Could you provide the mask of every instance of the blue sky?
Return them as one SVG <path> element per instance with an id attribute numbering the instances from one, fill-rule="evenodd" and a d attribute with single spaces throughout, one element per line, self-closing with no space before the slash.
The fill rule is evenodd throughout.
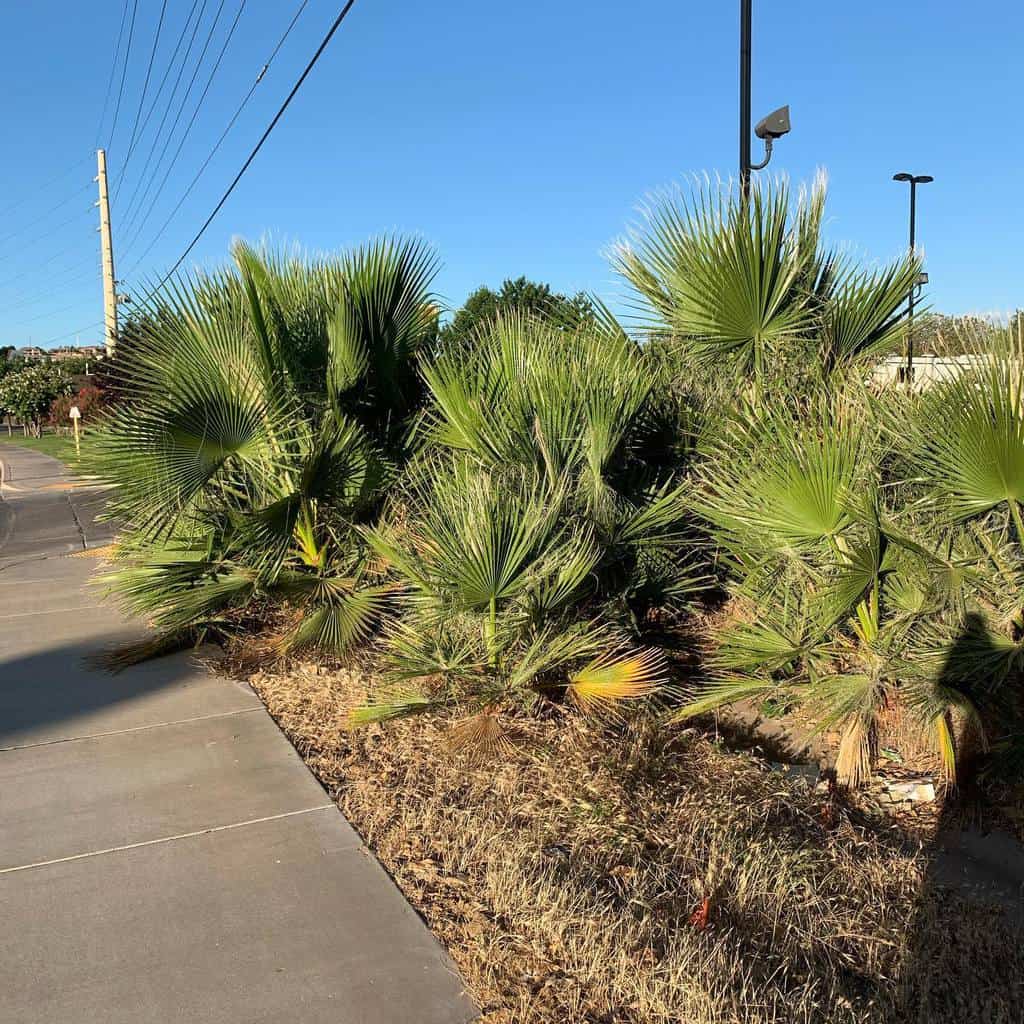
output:
<path id="1" fill-rule="evenodd" d="M 478 285 L 525 273 L 568 293 L 583 288 L 617 304 L 622 292 L 602 253 L 633 219 L 645 193 L 698 172 L 733 174 L 737 145 L 737 4 L 733 2 L 522 0 L 515 5 L 447 0 L 360 0 L 271 138 L 188 262 L 221 262 L 232 237 L 272 237 L 320 250 L 351 246 L 383 232 L 417 233 L 435 245 L 443 265 L 435 287 L 452 306 Z M 919 194 L 919 239 L 926 251 L 933 307 L 950 312 L 998 312 L 1024 305 L 1024 210 L 1017 181 L 1024 159 L 1019 97 L 1024 96 L 1024 8 L 1009 0 L 967 6 L 943 0 L 927 4 L 754 1 L 754 119 L 788 101 L 794 131 L 777 146 L 772 168 L 800 183 L 822 166 L 830 175 L 829 237 L 869 259 L 892 259 L 906 243 L 907 188 L 889 180 L 898 169 L 936 176 Z M 48 343 L 102 319 L 93 177 L 96 141 L 108 142 L 111 116 L 98 128 L 122 11 L 120 0 L 84 5 L 57 0 L 52 5 L 7 5 L 0 68 L 8 151 L 0 173 L 0 344 Z M 339 9 L 333 0 L 311 0 L 242 116 L 166 232 L 157 233 L 265 61 L 299 2 L 249 0 L 163 193 L 140 206 L 142 172 L 165 103 L 162 97 L 130 160 L 123 164 L 160 8 L 159 0 L 139 0 L 135 36 L 110 157 L 117 270 L 129 292 L 175 261 L 239 167 Z M 191 9 L 203 12 L 195 47 L 165 129 L 169 126 L 220 0 L 169 0 L 146 108 Z M 203 67 L 184 111 L 189 117 L 241 0 L 225 0 Z M 94 328 L 79 332 L 82 344 L 99 338 Z M 140 180 L 138 215 L 128 203 Z"/>

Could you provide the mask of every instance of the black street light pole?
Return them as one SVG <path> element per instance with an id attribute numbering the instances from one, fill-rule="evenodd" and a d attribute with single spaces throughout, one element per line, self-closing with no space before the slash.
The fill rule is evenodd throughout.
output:
<path id="1" fill-rule="evenodd" d="M 911 258 L 916 254 L 916 189 L 918 185 L 932 182 L 934 178 L 929 175 L 915 175 L 905 172 L 899 172 L 892 177 L 894 181 L 910 183 L 909 246 Z M 912 332 L 915 300 L 918 284 L 914 283 L 910 290 L 908 298 L 908 318 L 906 352 L 906 365 L 905 375 L 908 386 L 912 383 L 913 375 L 913 336 Z"/>
<path id="2" fill-rule="evenodd" d="M 765 157 L 759 164 L 753 164 L 751 158 L 751 132 L 752 0 L 740 0 L 740 50 L 739 173 L 742 203 L 746 205 L 750 193 L 751 171 L 765 168 L 771 159 L 774 141 L 790 131 L 789 106 L 781 107 L 764 118 L 752 130 L 765 143 Z"/>
<path id="3" fill-rule="evenodd" d="M 741 0 L 740 7 L 740 95 L 739 142 L 739 171 L 742 197 L 745 203 L 749 195 L 751 170 L 751 68 L 752 0 Z"/>

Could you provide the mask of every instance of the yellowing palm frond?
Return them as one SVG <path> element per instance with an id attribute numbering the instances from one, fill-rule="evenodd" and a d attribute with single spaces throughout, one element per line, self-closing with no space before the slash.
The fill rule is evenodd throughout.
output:
<path id="1" fill-rule="evenodd" d="M 650 648 L 634 653 L 613 653 L 599 656 L 571 676 L 568 686 L 569 694 L 578 707 L 589 712 L 612 708 L 624 701 L 636 700 L 653 695 L 666 683 L 667 671 L 663 653 L 656 649 Z"/>

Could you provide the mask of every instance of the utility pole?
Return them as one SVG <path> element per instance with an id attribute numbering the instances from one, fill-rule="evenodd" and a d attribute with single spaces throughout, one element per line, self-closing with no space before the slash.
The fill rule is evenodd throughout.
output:
<path id="1" fill-rule="evenodd" d="M 105 150 L 97 149 L 99 198 L 97 204 L 100 210 L 100 223 L 104 303 L 105 344 L 108 358 L 114 355 L 117 342 L 118 323 L 117 316 L 117 298 L 112 245 Z"/>

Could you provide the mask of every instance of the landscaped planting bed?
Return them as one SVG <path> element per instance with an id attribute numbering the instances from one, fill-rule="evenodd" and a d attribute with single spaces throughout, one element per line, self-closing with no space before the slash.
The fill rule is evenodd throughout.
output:
<path id="1" fill-rule="evenodd" d="M 366 678 L 357 671 L 330 671 L 310 665 L 250 673 L 241 667 L 295 746 L 453 956 L 488 1024 L 563 1024 L 570 1022 L 658 1024 L 845 1022 L 1017 1022 L 1024 975 L 1024 948 L 997 906 L 986 910 L 932 884 L 932 851 L 926 837 L 885 821 L 869 824 L 857 810 L 753 755 L 730 752 L 695 730 L 654 728 L 648 721 L 611 729 L 560 717 L 522 722 L 517 744 L 485 759 L 451 752 L 443 723 L 414 721 L 352 733 L 344 710 L 366 697 Z"/>

